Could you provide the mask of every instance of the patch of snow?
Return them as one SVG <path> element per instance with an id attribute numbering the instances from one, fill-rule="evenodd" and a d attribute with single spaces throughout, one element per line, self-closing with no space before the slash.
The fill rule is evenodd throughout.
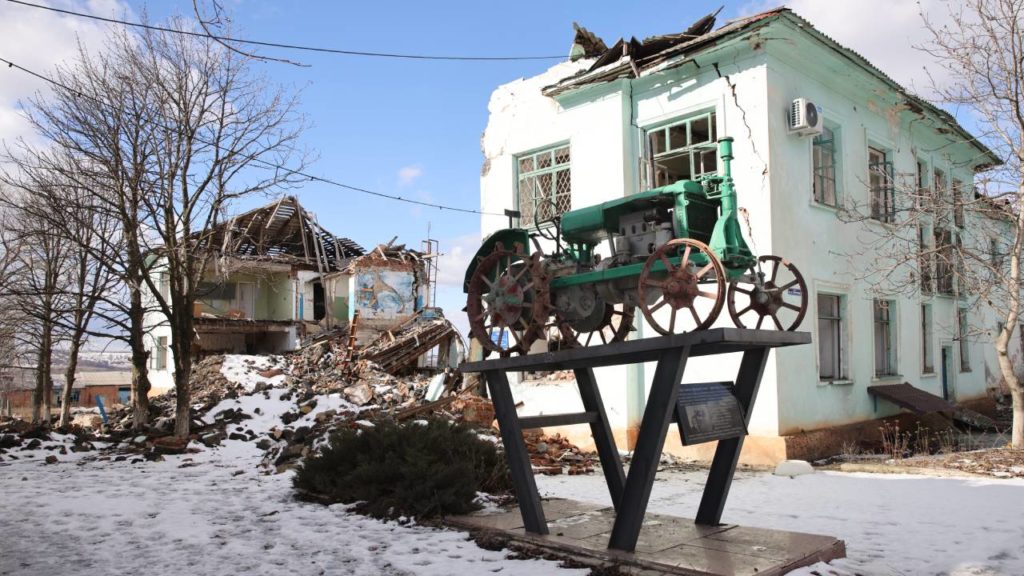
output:
<path id="1" fill-rule="evenodd" d="M 815 471 L 811 464 L 802 460 L 786 460 L 778 464 L 774 471 L 774 475 L 779 476 L 785 476 L 794 477 L 809 474 L 813 474 Z"/>
<path id="2" fill-rule="evenodd" d="M 257 384 L 262 383 L 272 387 L 282 384 L 287 377 L 285 373 L 269 378 L 261 376 L 257 372 L 278 368 L 286 373 L 287 363 L 282 357 L 234 354 L 224 355 L 224 360 L 220 371 L 225 378 L 233 383 L 240 384 L 248 391 L 252 392 Z"/>

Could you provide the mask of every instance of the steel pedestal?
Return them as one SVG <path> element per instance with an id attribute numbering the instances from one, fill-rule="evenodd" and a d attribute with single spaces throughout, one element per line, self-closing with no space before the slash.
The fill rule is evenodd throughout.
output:
<path id="1" fill-rule="evenodd" d="M 535 534 L 547 534 L 548 530 L 522 431 L 526 429 L 586 423 L 590 426 L 616 515 L 608 547 L 633 552 L 637 543 L 669 425 L 680 420 L 678 396 L 687 361 L 691 357 L 741 352 L 743 356 L 731 390 L 742 410 L 744 426 L 748 422 L 769 352 L 772 348 L 811 343 L 810 333 L 715 328 L 710 330 L 538 354 L 467 363 L 460 368 L 465 373 L 481 373 L 487 382 L 499 425 L 525 529 Z M 640 363 L 657 361 L 628 476 L 624 472 L 593 371 L 597 367 Z M 527 417 L 518 417 L 506 373 L 510 371 L 538 371 L 543 370 L 574 370 L 585 412 Z M 741 435 L 719 441 L 696 517 L 697 524 L 719 525 L 744 439 Z"/>

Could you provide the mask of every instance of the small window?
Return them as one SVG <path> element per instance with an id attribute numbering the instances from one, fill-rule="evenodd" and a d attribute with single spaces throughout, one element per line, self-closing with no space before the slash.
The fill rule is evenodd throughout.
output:
<path id="1" fill-rule="evenodd" d="M 926 163 L 918 158 L 916 165 L 916 190 L 915 192 L 917 196 L 915 206 L 921 210 L 927 210 L 930 206 L 930 191 L 928 187 L 928 168 Z"/>
<path id="2" fill-rule="evenodd" d="M 895 330 L 895 325 L 893 321 L 894 302 L 889 300 L 874 300 L 874 332 L 875 354 L 875 373 L 877 377 L 897 375 L 897 366 Z"/>
<path id="3" fill-rule="evenodd" d="M 967 308 L 958 308 L 957 316 L 959 349 L 960 357 L 960 372 L 971 372 L 969 341 L 969 317 Z"/>
<path id="4" fill-rule="evenodd" d="M 155 361 L 154 370 L 167 370 L 167 355 L 168 341 L 167 337 L 158 337 L 157 342 L 157 347 L 155 351 Z"/>
<path id="5" fill-rule="evenodd" d="M 570 210 L 571 206 L 571 153 L 568 145 L 561 145 L 518 157 L 517 162 L 518 169 L 517 182 L 518 201 L 521 224 L 531 226 L 545 222 Z"/>
<path id="6" fill-rule="evenodd" d="M 80 401 L 80 390 L 72 390 L 70 400 L 72 404 L 76 404 L 77 405 Z"/>
<path id="7" fill-rule="evenodd" d="M 868 178 L 870 191 L 870 198 L 871 218 L 888 223 L 893 222 L 895 213 L 893 185 L 893 173 L 892 164 L 887 152 L 871 146 L 868 150 L 869 170 Z"/>
<path id="8" fill-rule="evenodd" d="M 159 293 L 165 302 L 169 302 L 169 295 L 170 287 L 169 274 L 166 272 L 162 272 L 159 274 L 158 285 Z"/>
<path id="9" fill-rule="evenodd" d="M 933 334 L 932 307 L 928 304 L 921 304 L 921 331 L 922 353 L 922 372 L 926 374 L 934 373 Z"/>
<path id="10" fill-rule="evenodd" d="M 936 169 L 933 172 L 933 177 L 932 181 L 933 185 L 932 196 L 934 200 L 936 209 L 936 216 L 943 218 L 948 218 L 948 210 L 945 205 L 947 190 L 946 176 L 942 170 Z M 945 224 L 948 225 L 948 220 Z"/>
<path id="11" fill-rule="evenodd" d="M 836 180 L 836 162 L 835 133 L 829 127 L 824 127 L 822 133 L 816 136 L 812 141 L 813 157 L 813 193 L 815 202 L 834 207 L 838 207 L 838 198 Z"/>
<path id="12" fill-rule="evenodd" d="M 990 238 L 989 245 L 989 250 L 990 260 L 996 274 L 999 275 L 1003 273 L 1004 260 L 1003 247 L 997 238 Z"/>
<path id="13" fill-rule="evenodd" d="M 823 381 L 841 380 L 846 377 L 843 369 L 844 353 L 842 307 L 842 301 L 840 296 L 824 294 L 819 294 L 817 298 L 818 320 L 819 368 L 819 378 Z"/>

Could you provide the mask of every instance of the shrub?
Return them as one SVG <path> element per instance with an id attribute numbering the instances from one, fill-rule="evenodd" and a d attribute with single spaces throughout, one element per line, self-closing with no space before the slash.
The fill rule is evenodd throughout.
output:
<path id="1" fill-rule="evenodd" d="M 499 493 L 509 490 L 511 483 L 504 457 L 491 442 L 480 439 L 471 428 L 439 419 L 401 425 L 388 421 L 378 421 L 373 428 L 359 430 L 345 429 L 332 434 L 328 445 L 309 458 L 298 468 L 294 484 L 301 497 L 328 503 L 357 503 L 356 511 L 380 518 L 407 516 L 422 518 L 448 514 L 465 514 L 480 507 L 474 502 L 478 492 Z"/>

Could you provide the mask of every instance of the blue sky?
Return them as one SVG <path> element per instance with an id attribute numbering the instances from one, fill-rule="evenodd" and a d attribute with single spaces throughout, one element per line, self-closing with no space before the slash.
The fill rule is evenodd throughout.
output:
<path id="1" fill-rule="evenodd" d="M 302 61 L 308 68 L 269 62 L 255 66 L 271 80 L 301 91 L 301 109 L 312 126 L 301 141 L 319 156 L 307 172 L 371 190 L 465 208 L 479 208 L 480 136 L 486 125 L 489 94 L 500 84 L 542 72 L 555 61 L 463 62 L 396 60 L 267 49 L 262 54 Z M 578 21 L 611 44 L 618 38 L 680 32 L 695 20 L 721 6 L 720 2 L 651 0 L 625 3 L 600 0 L 545 2 L 362 2 L 223 0 L 233 18 L 237 36 L 261 40 L 356 50 L 438 55 L 504 56 L 513 55 L 567 55 L 573 35 L 571 22 Z M 397 235 L 400 242 L 418 248 L 430 224 L 447 257 L 437 301 L 454 317 L 465 303 L 458 280 L 480 234 L 478 216 L 440 211 L 370 197 L 313 182 L 296 193 L 326 228 L 370 248 Z M 791 0 L 788 5 L 838 41 L 859 51 L 895 78 L 911 86 L 921 82 L 924 55 L 911 47 L 923 39 L 915 0 Z M 58 61 L 73 56 L 76 41 L 100 49 L 108 25 L 0 1 L 0 55 L 45 74 Z M 137 20 L 144 10 L 157 22 L 173 14 L 192 17 L 192 0 L 29 0 L 93 14 Z M 4 70 L 0 76 L 0 140 L 27 135 L 25 123 L 18 117 L 17 102 L 46 85 Z M 775 2 L 750 1 L 727 4 L 719 16 L 719 25 L 727 19 L 776 6 Z M 236 207 L 240 210 L 269 201 L 259 197 Z M 926 10 L 936 11 L 939 0 L 920 0 Z"/>

